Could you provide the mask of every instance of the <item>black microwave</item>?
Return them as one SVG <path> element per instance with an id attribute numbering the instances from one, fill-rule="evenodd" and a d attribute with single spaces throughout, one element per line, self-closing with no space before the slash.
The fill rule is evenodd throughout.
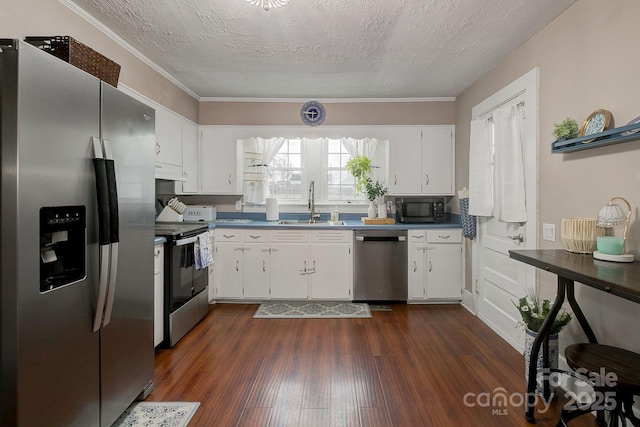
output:
<path id="1" fill-rule="evenodd" d="M 398 222 L 405 223 L 434 223 L 445 222 L 445 197 L 430 197 L 428 198 L 402 198 L 396 199 L 396 215 Z"/>

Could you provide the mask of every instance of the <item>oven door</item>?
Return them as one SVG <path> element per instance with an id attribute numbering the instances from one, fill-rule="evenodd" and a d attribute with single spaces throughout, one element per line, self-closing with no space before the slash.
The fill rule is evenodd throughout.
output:
<path id="1" fill-rule="evenodd" d="M 194 296 L 206 288 L 208 280 L 208 268 L 200 269 L 195 269 L 195 244 L 197 236 L 176 240 L 172 246 L 171 256 L 172 277 L 170 283 L 170 312 L 173 312 L 182 306 Z"/>

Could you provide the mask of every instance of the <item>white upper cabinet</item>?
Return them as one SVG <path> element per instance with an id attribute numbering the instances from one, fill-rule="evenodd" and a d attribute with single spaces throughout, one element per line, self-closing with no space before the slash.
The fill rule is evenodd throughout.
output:
<path id="1" fill-rule="evenodd" d="M 428 126 L 420 128 L 407 128 L 402 130 L 403 135 L 390 143 L 389 193 L 393 195 L 452 195 L 454 191 L 454 126 Z"/>
<path id="2" fill-rule="evenodd" d="M 182 157 L 183 161 L 182 168 L 182 174 L 186 181 L 177 184 L 181 189 L 181 193 L 188 194 L 198 193 L 200 188 L 199 177 L 199 129 L 197 125 L 185 120 L 182 125 Z"/>
<path id="3" fill-rule="evenodd" d="M 231 128 L 215 127 L 204 126 L 202 129 L 202 135 L 200 147 L 200 175 L 201 179 L 200 188 L 200 193 L 207 194 L 238 194 L 236 170 L 237 152 L 236 144 L 233 138 L 233 132 Z"/>
<path id="4" fill-rule="evenodd" d="M 161 107 L 156 107 L 156 162 L 182 167 L 182 119 L 175 114 Z"/>

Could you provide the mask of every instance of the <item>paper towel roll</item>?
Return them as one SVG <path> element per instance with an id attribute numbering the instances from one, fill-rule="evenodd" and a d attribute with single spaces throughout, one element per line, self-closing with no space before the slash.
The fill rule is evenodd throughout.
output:
<path id="1" fill-rule="evenodd" d="M 266 198 L 266 220 L 269 221 L 278 221 L 279 219 L 279 215 L 278 202 L 277 198 Z"/>

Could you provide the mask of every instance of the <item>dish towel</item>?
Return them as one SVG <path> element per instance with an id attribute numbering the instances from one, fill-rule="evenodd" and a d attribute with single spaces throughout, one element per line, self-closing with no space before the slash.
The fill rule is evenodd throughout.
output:
<path id="1" fill-rule="evenodd" d="M 507 107 L 496 109 L 493 114 L 494 128 L 496 195 L 495 213 L 498 220 L 506 222 L 527 222 L 525 192 L 524 169 L 522 149 L 522 128 L 521 121 L 517 106 L 512 105 Z"/>
<path id="2" fill-rule="evenodd" d="M 212 251 L 210 241 L 210 236 L 208 232 L 196 235 L 194 263 L 196 269 L 201 269 L 205 268 L 213 263 Z"/>
<path id="3" fill-rule="evenodd" d="M 469 164 L 469 214 L 479 216 L 493 216 L 493 159 L 491 142 L 490 127 L 488 119 L 472 120 L 471 122 Z"/>
<path id="4" fill-rule="evenodd" d="M 470 239 L 474 239 L 476 235 L 476 217 L 468 214 L 469 198 L 469 191 L 466 187 L 459 191 L 458 192 L 459 205 L 460 207 L 461 221 L 463 236 Z"/>

